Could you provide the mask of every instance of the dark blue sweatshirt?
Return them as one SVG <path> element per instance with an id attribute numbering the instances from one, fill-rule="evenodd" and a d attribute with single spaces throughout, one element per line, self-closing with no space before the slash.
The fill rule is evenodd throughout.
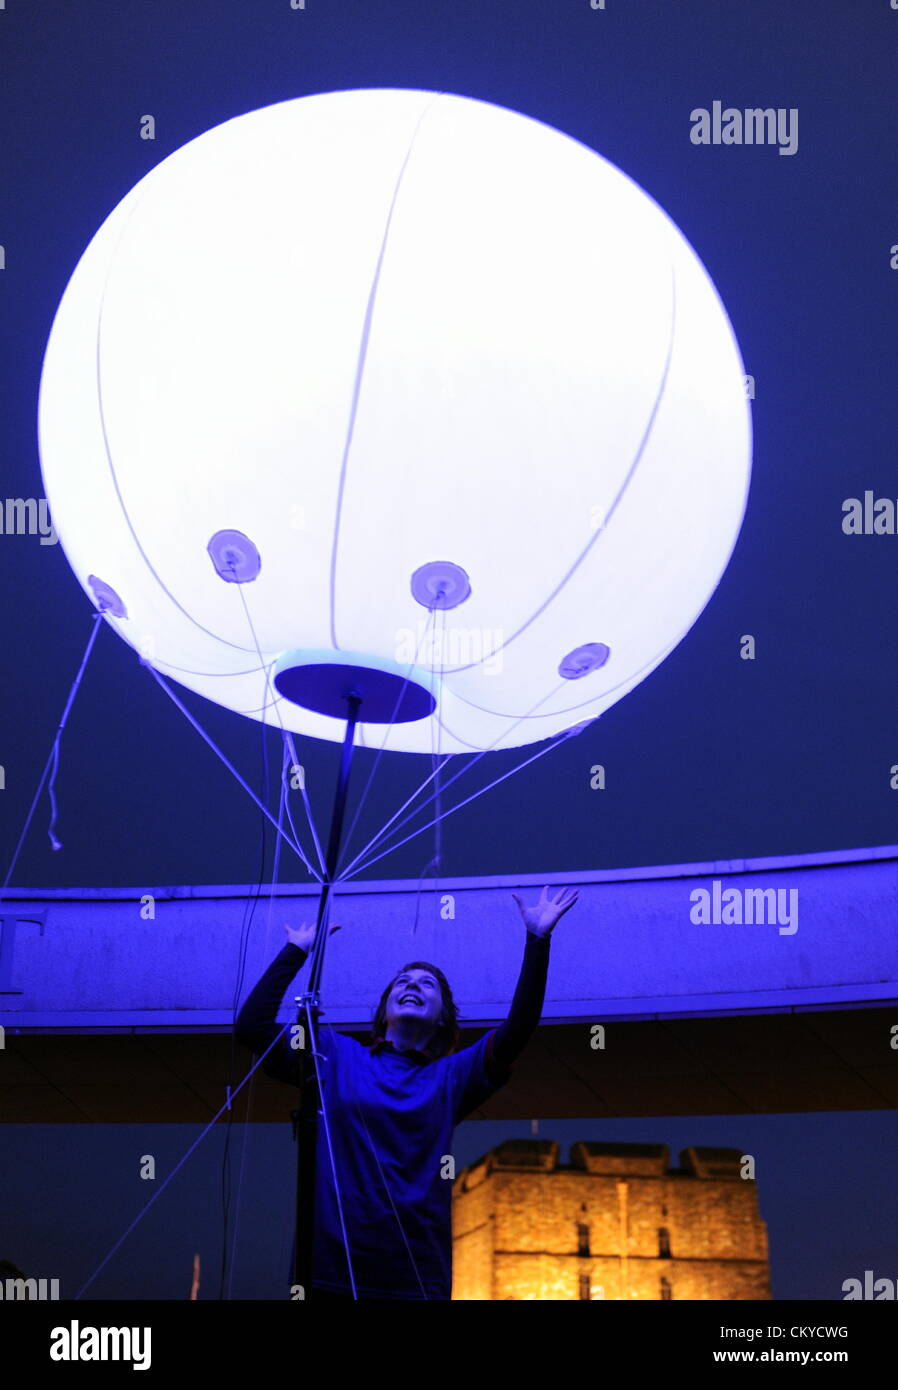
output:
<path id="1" fill-rule="evenodd" d="M 451 1144 L 454 1127 L 509 1080 L 511 1065 L 538 1026 L 545 994 L 550 939 L 527 932 L 522 966 L 508 1019 L 474 1044 L 446 1057 L 432 1059 L 427 1053 L 399 1051 L 383 1038 L 366 1047 L 324 1023 L 318 1029 L 319 1078 L 334 1160 L 332 1165 L 323 1118 L 319 1117 L 316 1163 L 316 1221 L 313 1273 L 314 1288 L 351 1295 L 347 1242 L 358 1296 L 367 1298 L 450 1299 L 452 1278 L 451 1196 L 452 1184 Z M 308 954 L 290 943 L 277 956 L 244 1003 L 236 1019 L 236 1035 L 252 1052 L 263 1054 L 282 1030 L 275 1019 L 288 988 Z M 272 1047 L 263 1066 L 268 1076 L 299 1085 L 300 1054 L 291 1048 L 289 1027 Z M 344 1242 L 334 1181 L 335 1167 L 346 1230 Z"/>

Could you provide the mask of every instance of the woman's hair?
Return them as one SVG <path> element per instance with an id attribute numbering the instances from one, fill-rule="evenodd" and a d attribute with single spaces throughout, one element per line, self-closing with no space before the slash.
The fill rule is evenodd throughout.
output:
<path id="1" fill-rule="evenodd" d="M 426 970 L 436 978 L 440 988 L 443 1007 L 439 1023 L 428 1045 L 430 1051 L 438 1057 L 450 1055 L 456 1048 L 460 1039 L 460 1031 L 458 1026 L 459 1014 L 447 979 L 439 968 L 425 961 L 415 961 L 406 965 L 393 976 L 383 992 L 372 1023 L 372 1042 L 386 1036 L 387 1021 L 386 1016 L 388 998 L 397 979 L 403 974 L 413 969 Z"/>

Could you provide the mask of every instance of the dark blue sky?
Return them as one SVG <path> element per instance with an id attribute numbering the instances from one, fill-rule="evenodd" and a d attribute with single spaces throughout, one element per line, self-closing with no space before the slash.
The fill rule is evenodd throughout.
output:
<path id="1" fill-rule="evenodd" d="M 844 536 L 841 502 L 866 491 L 897 498 L 898 271 L 889 269 L 889 247 L 898 240 L 894 91 L 898 66 L 898 13 L 879 5 L 761 0 L 748 6 L 650 0 L 593 11 L 585 0 L 556 4 L 493 0 L 436 5 L 308 0 L 307 9 L 227 1 L 12 4 L 1 14 L 3 174 L 4 423 L 3 496 L 41 496 L 35 415 L 42 358 L 55 309 L 82 250 L 108 213 L 143 174 L 188 140 L 229 117 L 289 97 L 352 86 L 433 86 L 503 104 L 556 126 L 607 156 L 651 194 L 683 230 L 715 280 L 756 386 L 754 471 L 745 524 L 727 573 L 694 630 L 653 675 L 590 728 L 444 824 L 443 873 L 460 874 L 652 864 L 893 843 L 897 801 L 887 773 L 898 760 L 894 712 L 898 657 L 894 636 L 897 536 Z M 70 720 L 58 782 L 62 852 L 50 851 L 43 804 L 13 881 L 41 885 L 254 882 L 259 864 L 258 814 L 121 641 L 104 629 Z M 6 785 L 0 853 L 8 860 L 90 629 L 90 608 L 59 546 L 41 546 L 36 536 L 0 536 Z M 799 108 L 799 152 L 781 157 L 774 147 L 692 145 L 689 112 L 713 103 Z M 258 787 L 260 728 L 187 693 L 190 705 Z M 422 775 L 427 759 L 394 754 L 383 763 L 361 825 L 373 831 Z M 328 814 L 335 748 L 306 741 L 302 753 L 319 819 Z M 415 876 L 434 850 L 428 835 L 375 866 L 377 876 Z M 515 753 L 489 755 L 470 776 L 476 785 L 516 764 Z M 155 114 L 156 141 L 138 138 L 139 116 Z M 739 660 L 741 634 L 756 636 L 756 661 Z M 606 765 L 607 790 L 590 790 L 589 767 Z"/>
<path id="2" fill-rule="evenodd" d="M 545 121 L 597 150 L 638 182 L 680 226 L 714 279 L 755 382 L 753 480 L 743 532 L 721 585 L 689 636 L 649 679 L 589 729 L 443 825 L 443 874 L 528 872 L 718 859 L 894 843 L 897 814 L 888 769 L 897 762 L 896 536 L 844 536 L 841 503 L 866 491 L 898 499 L 898 271 L 890 269 L 889 247 L 898 242 L 897 15 L 885 0 L 861 6 L 833 0 L 754 0 L 749 6 L 706 0 L 611 0 L 598 12 L 585 0 L 307 1 L 306 10 L 242 0 L 83 0 L 9 1 L 0 15 L 0 189 L 3 423 L 1 498 L 41 496 L 35 417 L 41 365 L 53 315 L 78 258 L 101 222 L 144 173 L 194 136 L 237 114 L 292 97 L 355 86 L 434 87 L 491 101 Z M 260 817 L 122 642 L 102 630 L 68 726 L 58 780 L 60 852 L 49 850 L 44 799 L 12 882 L 48 886 L 254 882 L 260 873 Z M 894 1114 L 823 1116 L 571 1124 L 568 1135 L 686 1143 L 754 1144 L 771 1157 L 760 1179 L 762 1210 L 781 1246 L 775 1266 L 779 1296 L 837 1297 L 840 1281 L 879 1260 L 880 1274 L 895 1274 Z M 90 608 L 61 551 L 30 536 L 0 536 L 2 668 L 0 874 L 6 869 L 91 626 Z M 118 1180 L 113 1150 L 132 1139 L 90 1128 L 49 1128 L 51 1159 L 75 1176 L 43 1218 L 56 1239 L 74 1204 L 102 1200 L 125 1225 L 141 1194 Z M 697 147 L 689 141 L 690 111 L 718 100 L 735 107 L 799 108 L 799 152 L 785 158 L 769 147 Z M 257 788 L 261 786 L 260 728 L 188 694 L 187 702 Z M 361 826 L 372 832 L 421 777 L 427 760 L 394 755 L 383 763 Z M 258 1230 L 274 1220 L 278 1202 L 262 1171 L 290 1191 L 289 1143 L 254 1130 Z M 302 754 L 319 819 L 327 814 L 337 750 L 308 742 Z M 431 835 L 375 866 L 375 876 L 416 876 L 434 849 Z M 160 1218 L 144 1259 L 171 1279 L 174 1226 Z M 210 1230 L 217 1205 L 216 1165 L 208 1154 L 200 1165 Z M 273 1248 L 260 1243 L 239 1277 L 254 1285 Z M 485 758 L 473 780 L 507 771 L 519 754 Z M 739 660 L 741 634 L 756 636 L 757 660 Z M 607 791 L 589 789 L 593 763 L 606 765 Z M 139 139 L 139 117 L 155 115 L 156 141 Z M 68 1269 L 88 1258 L 81 1239 L 67 1247 Z M 23 1127 L 11 1152 L 35 1161 Z M 170 1128 L 164 1142 L 180 1153 L 184 1131 Z M 34 1259 L 43 1269 L 52 1247 L 39 1244 Z M 27 1248 L 0 1252 L 31 1264 Z"/>

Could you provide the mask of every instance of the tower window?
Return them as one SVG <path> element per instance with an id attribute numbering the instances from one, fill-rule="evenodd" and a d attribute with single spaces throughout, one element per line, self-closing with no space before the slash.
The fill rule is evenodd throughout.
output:
<path id="1" fill-rule="evenodd" d="M 659 1247 L 659 1257 L 664 1258 L 671 1258 L 670 1237 L 668 1228 L 663 1227 L 658 1229 Z"/>
<path id="2" fill-rule="evenodd" d="M 578 1256 L 588 1256 L 590 1253 L 590 1235 L 588 1225 L 580 1223 L 577 1228 L 578 1238 Z"/>
<path id="3" fill-rule="evenodd" d="M 672 1298 L 672 1290 L 670 1282 L 665 1276 L 660 1279 L 660 1297 L 662 1301 L 670 1301 Z"/>
<path id="4" fill-rule="evenodd" d="M 591 1292 L 591 1280 L 590 1275 L 586 1274 L 579 1275 L 579 1300 L 590 1300 Z"/>

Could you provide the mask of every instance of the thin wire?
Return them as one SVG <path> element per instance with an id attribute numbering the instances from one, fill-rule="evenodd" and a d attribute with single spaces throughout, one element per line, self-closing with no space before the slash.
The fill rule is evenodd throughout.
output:
<path id="1" fill-rule="evenodd" d="M 347 1262 L 353 1299 L 358 1300 L 358 1295 L 348 1234 L 344 1215 L 336 1162 L 331 1135 L 326 1090 L 319 1063 L 319 1053 L 314 1034 L 314 1024 L 311 1012 L 307 1011 L 306 1015 L 310 1030 L 313 1061 L 315 1068 L 328 1155 L 338 1209 L 342 1239 Z M 374 1158 L 387 1196 L 420 1289 L 426 1300 L 427 1294 L 405 1230 L 384 1173 L 376 1147 L 357 1099 L 354 1099 L 354 1107 L 363 1125 L 369 1148 Z M 327 916 L 321 925 L 321 930 L 328 930 L 331 901 L 329 899 Z M 334 888 L 342 881 L 338 876 L 333 881 Z"/>
<path id="2" fill-rule="evenodd" d="M 241 1200 L 251 1119 L 251 1110 L 254 1086 L 254 1077 L 248 1090 L 234 1210 L 234 1221 L 228 1277 L 228 1299 L 231 1299 L 236 1262 Z M 268 911 L 266 925 L 266 956 L 269 950 L 274 899 L 274 889 L 279 880 L 281 840 L 278 836 L 275 840 L 271 890 L 268 896 Z M 241 955 L 234 1006 L 235 1026 L 237 1002 L 242 984 L 245 968 L 245 950 Z M 280 791 L 278 824 L 282 825 L 286 796 L 282 777 Z M 263 839 L 262 862 L 264 866 L 264 826 L 263 822 Z"/>
<path id="3" fill-rule="evenodd" d="M 52 767 L 48 789 L 51 811 L 50 821 L 48 827 L 48 836 L 51 842 L 51 846 L 54 851 L 61 849 L 63 845 L 55 835 L 55 827 L 57 820 L 57 804 L 55 794 L 55 785 L 59 764 L 59 743 L 57 735 L 51 755 Z"/>
<path id="4" fill-rule="evenodd" d="M 434 849 L 435 866 L 439 872 L 442 865 L 442 792 L 440 787 L 439 768 L 438 758 L 439 760 L 442 729 L 442 724 L 440 721 L 436 727 L 434 740 L 435 748 L 432 757 L 432 766 L 436 773 L 434 784 L 436 815 Z M 443 674 L 441 670 L 441 682 Z"/>
<path id="5" fill-rule="evenodd" d="M 279 816 L 276 823 L 261 798 L 255 796 L 250 787 L 202 728 L 152 665 L 144 661 L 157 681 L 205 740 L 221 758 L 277 831 L 275 865 L 269 900 L 268 937 L 270 937 L 270 922 L 275 887 L 277 883 L 281 841 L 286 840 L 297 853 L 313 877 L 321 878 L 303 852 L 295 827 L 291 822 L 295 843 L 291 842 L 283 828 L 283 813 L 285 786 L 282 774 Z M 229 1081 L 229 1098 L 226 1104 L 229 1114 L 222 1165 L 222 1194 L 224 1223 L 220 1297 L 223 1293 L 226 1271 L 228 1275 L 228 1290 L 229 1296 L 233 1285 L 236 1244 L 239 1230 L 239 1213 L 245 1163 L 248 1129 L 244 1129 L 236 1195 L 236 1214 L 231 1242 L 232 1260 L 228 1270 L 228 1225 L 231 1197 L 228 1162 L 231 1127 L 233 1119 L 231 1081 Z M 244 971 L 249 923 L 245 915 L 241 933 L 234 1007 L 235 1013 Z M 249 611 L 242 593 L 242 586 L 237 586 L 269 691 L 270 681 Z M 267 795 L 267 746 L 265 740 L 267 725 L 263 712 L 261 726 L 264 778 L 263 795 Z M 262 853 L 257 895 L 264 875 L 265 841 L 263 821 Z M 232 1031 L 231 1040 L 231 1077 L 233 1077 L 234 1056 Z M 275 701 L 274 706 L 283 730 L 280 714 Z"/>
<path id="6" fill-rule="evenodd" d="M 349 870 L 384 836 L 391 825 L 437 775 L 437 774 L 453 755 L 447 754 L 437 769 L 429 774 L 420 785 L 410 795 L 384 825 L 360 851 L 355 860 L 349 865 L 347 870 L 340 870 L 340 879 L 344 878 Z M 413 815 L 426 808 L 423 806 L 416 809 Z"/>
<path id="7" fill-rule="evenodd" d="M 292 759 L 292 766 L 300 769 L 302 776 L 300 789 L 303 796 L 309 825 L 318 857 L 322 875 L 326 873 L 326 865 L 321 843 L 315 825 L 305 785 L 303 769 L 296 752 L 292 732 L 282 727 L 282 737 Z M 298 842 L 299 837 L 296 831 L 288 799 L 286 805 L 286 811 L 289 823 Z M 283 772 L 286 774 L 286 760 Z"/>
<path id="8" fill-rule="evenodd" d="M 383 1187 L 387 1197 L 420 1290 L 424 1300 L 428 1300 L 428 1295 L 424 1284 L 408 1237 L 381 1164 L 378 1152 L 368 1127 L 364 1112 L 357 1098 L 353 1101 L 355 1110 L 362 1123 L 369 1148 L 375 1160 Z M 370 787 L 372 779 L 381 755 L 383 753 L 392 723 L 392 718 L 384 742 L 379 751 L 365 789 L 365 796 Z M 432 747 L 431 760 L 433 765 L 439 751 L 433 752 L 433 739 L 438 742 L 439 734 L 434 732 L 431 725 Z M 420 902 L 420 884 L 423 879 L 422 871 L 416 903 L 415 930 L 417 925 Z M 439 861 L 439 823 L 437 823 L 435 857 Z M 343 1230 L 347 1258 L 349 1261 L 349 1247 L 344 1225 Z M 357 1297 L 355 1287 L 350 1260 L 350 1277 L 352 1281 L 353 1296 Z M 331 1152 L 331 1160 L 336 1184 L 336 1170 Z M 430 610 L 427 627 L 435 610 Z M 434 767 L 432 775 L 437 776 L 439 769 Z M 420 642 L 415 654 L 415 663 L 420 649 Z M 393 711 L 394 716 L 398 708 L 399 700 Z M 440 676 L 442 684 L 443 666 L 441 666 Z M 342 1209 L 341 1211 L 341 1226 L 342 1224 Z M 408 676 L 403 687 L 407 684 Z M 445 613 L 443 619 L 445 625 Z"/>
<path id="9" fill-rule="evenodd" d="M 173 691 L 168 686 L 161 674 L 146 660 L 141 661 L 173 702 L 222 761 L 267 818 L 278 830 L 279 835 L 300 858 L 314 878 L 321 882 L 321 875 L 309 862 L 300 845 L 291 840 L 285 831 L 279 827 L 271 814 L 227 757 L 219 748 Z"/>
<path id="10" fill-rule="evenodd" d="M 309 1028 L 312 1056 L 321 1108 L 344 1246 L 354 1298 L 357 1294 L 351 1255 L 344 1217 L 340 1187 L 329 1127 L 312 1011 L 306 1010 L 306 1020 Z M 284 744 L 279 808 L 278 829 L 280 833 L 286 799 L 286 760 L 289 749 L 293 756 L 293 766 L 301 766 L 297 759 L 292 737 L 284 726 L 275 693 L 272 689 L 269 668 L 265 665 L 260 646 L 243 592 L 240 584 L 238 589 L 266 682 L 281 729 Z M 303 778 L 302 789 L 307 816 L 323 873 L 326 869 Z M 320 924 L 320 931 L 329 932 L 331 903 L 329 898 L 326 912 Z M 297 844 L 299 840 L 288 806 L 288 816 Z"/>
<path id="11" fill-rule="evenodd" d="M 507 729 L 500 733 L 498 737 L 491 746 L 474 755 L 472 761 L 460 770 L 445 783 L 444 790 L 448 790 L 454 783 L 469 770 L 475 766 L 488 752 L 494 751 L 495 743 L 506 736 L 520 723 L 526 718 L 530 717 L 535 709 L 553 696 L 561 687 L 561 683 L 549 692 L 538 701 L 526 715 L 521 716 Z M 390 822 L 386 826 L 374 835 L 368 845 L 363 848 L 352 862 L 343 872 L 342 876 L 345 878 L 352 876 L 352 872 L 363 858 L 379 841 L 383 839 Z M 396 830 L 400 830 L 404 824 L 406 824 L 436 799 L 433 797 L 428 801 L 424 802 L 422 806 L 418 807 L 396 826 Z M 569 729 L 556 736 L 556 741 L 560 738 L 566 737 L 571 735 L 572 731 Z M 372 859 L 368 859 L 365 864 L 376 862 Z M 429 825 L 422 829 L 430 828 Z M 407 841 L 402 841 L 399 843 L 404 843 Z M 429 777 L 427 781 L 432 780 Z"/>
<path id="12" fill-rule="evenodd" d="M 444 819 L 476 798 L 552 750 L 560 742 L 570 736 L 570 731 L 564 731 L 543 749 L 476 792 L 444 813 Z M 384 850 L 379 854 L 365 861 L 356 869 L 354 874 L 344 873 L 344 880 L 354 876 L 420 834 L 426 832 L 434 822 L 430 822 Z"/>
<path id="13" fill-rule="evenodd" d="M 315 1034 L 312 1010 L 306 1010 L 306 1017 L 309 1028 L 311 1049 L 321 1107 L 326 1142 L 334 1185 L 342 1236 L 347 1262 L 353 1299 L 358 1300 L 358 1295 L 345 1220 L 336 1163 L 333 1148 L 324 1086 L 319 1063 L 319 1054 Z M 322 931 L 326 924 L 322 923 Z"/>
<path id="14" fill-rule="evenodd" d="M 356 1111 L 362 1121 L 371 1151 L 377 1164 L 379 1173 L 387 1195 L 420 1288 L 425 1299 L 428 1297 L 400 1217 L 382 1169 L 377 1151 L 358 1101 L 354 1102 Z"/>
<path id="15" fill-rule="evenodd" d="M 429 868 L 434 867 L 435 871 L 433 890 L 433 903 L 437 903 L 439 899 L 439 872 L 442 860 L 441 808 L 441 794 L 439 782 L 439 771 L 437 763 L 442 726 L 440 721 L 431 721 L 431 766 L 435 776 L 435 793 L 436 819 L 434 823 L 434 853 L 430 860 L 424 865 L 419 876 L 415 904 L 415 914 L 412 935 L 416 937 L 419 920 L 423 880 Z M 440 650 L 444 658 L 443 639 L 445 635 L 445 610 L 440 635 Z M 441 687 L 445 668 L 444 659 L 440 672 Z"/>
<path id="16" fill-rule="evenodd" d="M 265 1058 L 291 1025 L 287 1023 L 283 1027 L 228 1098 L 157 1190 L 150 1198 L 123 1234 L 107 1254 L 75 1296 L 76 1300 L 81 1298 L 147 1212 L 152 1207 L 204 1138 L 232 1103 L 236 1096 L 262 1063 Z"/>
<path id="17" fill-rule="evenodd" d="M 243 586 L 239 583 L 238 591 L 256 648 L 260 665 L 265 675 L 266 687 L 271 696 L 271 700 L 281 727 L 283 741 L 282 772 L 280 782 L 279 812 L 277 827 L 279 837 L 277 843 L 279 848 L 286 797 L 286 775 L 288 750 L 293 756 L 293 766 L 299 766 L 292 738 L 284 726 L 275 693 L 272 689 L 269 669 L 264 660 L 246 600 L 242 591 Z M 311 1010 L 306 1010 L 306 1018 L 309 1028 L 313 1062 L 324 1120 L 326 1141 L 329 1155 L 343 1239 L 354 1297 L 357 1297 L 352 1261 L 343 1213 L 339 1182 L 332 1146 L 315 1040 L 313 1019 Z M 307 816 L 323 872 L 325 872 L 325 863 L 303 780 L 302 787 Z M 330 914 L 328 910 L 320 924 L 320 930 L 326 933 L 329 929 Z M 295 840 L 299 845 L 299 838 L 288 807 L 288 817 Z M 238 1182 L 238 1214 L 240 1185 L 242 1167 Z M 270 934 L 270 915 L 273 892 L 273 884 L 268 923 Z M 235 1220 L 234 1248 L 236 1248 L 236 1224 Z M 276 879 L 278 858 L 275 859 L 275 875 Z M 233 1258 L 230 1272 L 233 1279 Z M 265 725 L 263 712 L 263 739 Z M 311 872 L 311 866 L 303 857 Z M 263 696 L 263 706 L 267 705 Z"/>
<path id="18" fill-rule="evenodd" d="M 55 799 L 52 788 L 58 765 L 58 753 L 61 736 L 100 628 L 100 620 L 104 615 L 105 609 L 92 613 L 92 630 L 76 675 L 72 684 L 56 733 L 52 747 L 7 870 L 0 893 L 0 904 L 4 898 L 35 812 L 44 785 L 52 764 L 53 770 L 50 792 L 51 798 L 51 820 L 48 832 L 54 849 L 62 847 L 53 834 L 56 817 Z"/>
<path id="19" fill-rule="evenodd" d="M 269 763 L 266 736 L 268 726 L 266 716 L 269 705 L 274 708 L 281 729 L 282 737 L 286 734 L 276 694 L 272 688 L 269 669 L 263 657 L 259 641 L 243 591 L 243 584 L 238 582 L 237 588 L 270 699 L 262 698 L 261 727 L 263 776 L 262 799 L 268 800 Z M 275 887 L 279 881 L 280 859 L 286 798 L 286 764 L 288 750 L 285 742 L 282 748 L 282 765 L 279 786 L 277 832 L 266 926 L 266 951 L 269 946 Z M 228 1297 L 231 1293 L 235 1269 L 240 1207 L 248 1137 L 252 1086 L 251 1082 L 241 1152 L 241 1161 L 238 1173 L 233 1234 L 231 1242 L 231 1259 L 228 1271 Z M 229 1156 L 229 1143 L 233 1113 L 230 1109 L 223 1163 L 223 1181 L 227 1173 L 227 1194 L 225 1198 L 221 1289 L 227 1263 L 227 1225 L 231 1206 Z M 238 1001 L 244 978 L 249 923 L 245 917 L 241 937 L 233 1010 L 235 1027 Z M 263 819 L 259 878 L 255 905 L 264 875 L 266 851 L 265 824 Z M 320 859 L 320 847 L 309 804 L 304 792 L 307 814 Z M 231 1036 L 231 1084 L 235 1059 L 233 1030 Z M 291 815 L 289 819 L 295 842 L 300 845 L 300 839 Z M 236 581 L 236 569 L 233 563 L 229 566 Z"/>
<path id="20" fill-rule="evenodd" d="M 282 735 L 286 737 L 289 733 L 284 726 L 280 711 L 280 697 L 272 686 L 270 672 L 274 662 L 266 664 L 243 590 L 243 583 L 237 583 L 238 592 L 253 640 L 260 665 L 265 677 L 266 688 L 270 696 L 270 702 L 276 714 Z M 301 789 L 308 820 L 319 857 L 323 876 L 325 870 L 325 865 L 318 836 L 315 828 L 310 805 L 303 781 Z M 292 736 L 290 736 L 290 745 L 294 755 L 294 764 L 301 767 L 293 745 Z M 269 703 L 263 696 L 262 719 L 264 724 L 265 711 Z M 290 822 L 297 844 L 301 843 L 290 816 Z M 236 574 L 233 562 L 229 567 L 232 573 Z"/>
<path id="21" fill-rule="evenodd" d="M 427 1291 L 424 1286 L 417 1264 L 403 1225 L 400 1216 L 387 1181 L 379 1159 L 379 1156 L 365 1118 L 358 1101 L 354 1101 L 354 1108 L 362 1123 L 366 1132 L 366 1137 L 368 1142 L 368 1146 L 373 1154 L 384 1189 L 392 1209 L 393 1215 L 396 1219 L 396 1223 L 399 1227 L 399 1231 L 402 1236 L 413 1270 L 422 1294 L 427 1298 Z M 435 828 L 435 835 L 434 856 L 424 868 L 423 872 L 418 880 L 418 892 L 416 904 L 416 919 L 414 919 L 414 925 L 417 931 L 418 909 L 420 909 L 421 883 L 427 870 L 430 865 L 435 865 L 437 870 L 441 864 L 442 857 L 441 848 L 441 826 L 443 818 L 439 805 L 441 807 L 441 790 L 439 790 L 439 779 L 438 775 L 444 763 L 449 761 L 447 757 L 440 766 L 434 766 L 431 772 L 431 777 L 436 779 L 436 783 L 434 800 L 436 807 L 436 816 L 432 824 Z M 521 767 L 525 767 L 528 762 L 534 762 L 535 758 L 541 758 L 542 754 L 547 752 L 558 742 L 565 738 L 570 737 L 570 733 L 566 730 L 555 739 L 547 748 L 541 749 L 541 752 L 535 753 L 534 758 L 528 758 L 526 762 L 520 764 Z M 432 742 L 431 747 L 431 763 L 435 763 L 439 756 L 439 731 L 432 730 L 431 733 Z M 520 767 L 513 767 L 513 769 L 509 771 L 502 777 L 496 778 L 496 782 L 491 785 L 496 785 L 501 781 L 505 781 L 505 777 L 510 777 L 514 771 L 519 771 Z M 428 830 L 429 826 L 425 826 L 411 835 L 407 835 L 406 840 L 413 840 L 414 835 L 423 833 L 424 830 Z M 381 858 L 387 853 L 391 853 L 393 849 L 399 848 L 397 844 L 392 846 L 376 857 Z M 462 802 L 459 806 L 454 806 L 449 810 L 459 810 L 461 806 L 466 805 L 466 802 Z M 474 797 L 481 794 L 475 791 L 473 796 L 468 796 L 468 801 L 473 801 Z M 369 859 L 360 867 L 367 867 L 368 863 L 374 863 L 374 859 Z M 413 799 L 419 793 L 416 791 L 410 799 Z M 417 815 L 417 811 L 424 808 L 417 808 L 413 815 Z M 349 873 L 344 873 L 343 878 L 349 877 Z M 462 771 L 467 771 L 467 767 L 463 767 Z M 468 763 L 468 766 L 473 766 L 473 763 Z M 399 844 L 405 844 L 405 839 Z M 423 788 L 418 788 L 418 791 L 423 790 Z M 481 790 L 487 791 L 488 787 Z M 450 811 L 445 813 L 450 816 Z M 451 779 L 455 782 L 455 777 Z"/>
<path id="22" fill-rule="evenodd" d="M 265 829 L 263 820 L 258 879 L 250 900 L 245 902 L 238 949 L 238 964 L 232 1011 L 232 1027 L 230 1035 L 230 1054 L 227 1086 L 229 1095 L 234 1080 L 236 1061 L 235 1032 L 237 1006 L 245 969 L 245 962 L 249 931 L 258 901 L 264 874 L 266 847 Z M 229 1107 L 222 1158 L 221 1182 L 222 1188 L 222 1251 L 219 1284 L 219 1300 L 224 1297 L 225 1276 L 229 1273 L 229 1294 L 233 1276 L 233 1266 L 228 1267 L 228 1230 L 231 1208 L 230 1144 L 234 1113 L 233 1107 Z M 263 743 L 263 794 L 267 794 L 268 777 L 266 751 Z M 243 1132 L 244 1150 L 250 1117 L 248 1108 Z M 254 1084 L 252 1080 L 246 1097 L 249 1104 Z M 239 1212 L 240 1189 L 238 1181 L 237 1203 Z"/>
<path id="23" fill-rule="evenodd" d="M 433 745 L 432 758 L 432 766 L 436 773 L 434 784 L 434 802 L 436 809 L 434 850 L 434 861 L 437 871 L 441 867 L 442 859 L 442 816 L 441 812 L 442 796 L 440 785 L 438 761 L 440 750 L 440 746 L 442 731 L 442 722 L 438 721 L 435 728 L 432 724 Z M 441 686 L 445 670 L 445 659 L 440 672 Z M 445 611 L 443 615 L 442 636 L 445 637 Z M 445 658 L 444 642 L 440 647 Z"/>
<path id="24" fill-rule="evenodd" d="M 395 717 L 410 679 L 412 670 L 418 665 L 418 657 L 436 609 L 428 609 L 428 617 L 421 637 L 416 646 L 414 657 L 408 668 L 386 728 L 384 739 L 377 752 L 366 783 L 347 833 L 344 838 L 342 852 L 344 857 L 349 851 L 349 845 L 357 823 L 367 798 L 376 772 L 394 724 Z M 365 853 L 364 847 L 359 853 Z"/>
<path id="25" fill-rule="evenodd" d="M 229 1113 L 223 1161 L 223 1179 L 227 1172 L 227 1196 L 224 1206 L 222 1272 L 220 1284 L 220 1298 L 223 1292 L 225 1271 L 228 1275 L 228 1298 L 231 1297 L 235 1269 L 241 1198 L 250 1123 L 254 1083 L 254 1078 L 249 1086 L 241 1147 L 241 1156 L 234 1203 L 234 1222 L 229 1263 L 227 1248 L 227 1231 L 231 1205 L 229 1154 L 230 1137 L 233 1120 L 233 1108 Z M 237 1006 L 244 979 L 250 926 L 261 892 L 267 848 L 264 819 L 261 824 L 261 841 L 259 875 L 250 912 L 244 915 L 238 955 L 238 970 L 233 1003 L 233 1025 L 236 1029 Z M 280 854 L 282 842 L 279 834 L 275 839 L 272 879 L 268 896 L 268 910 L 266 926 L 266 956 L 268 953 L 275 888 L 279 879 Z M 262 724 L 262 796 L 268 799 L 269 767 L 266 737 L 267 726 L 263 717 Z M 231 1031 L 231 1055 L 228 1086 L 232 1085 L 235 1065 L 235 1033 Z M 278 827 L 283 826 L 284 787 L 280 781 Z"/>

